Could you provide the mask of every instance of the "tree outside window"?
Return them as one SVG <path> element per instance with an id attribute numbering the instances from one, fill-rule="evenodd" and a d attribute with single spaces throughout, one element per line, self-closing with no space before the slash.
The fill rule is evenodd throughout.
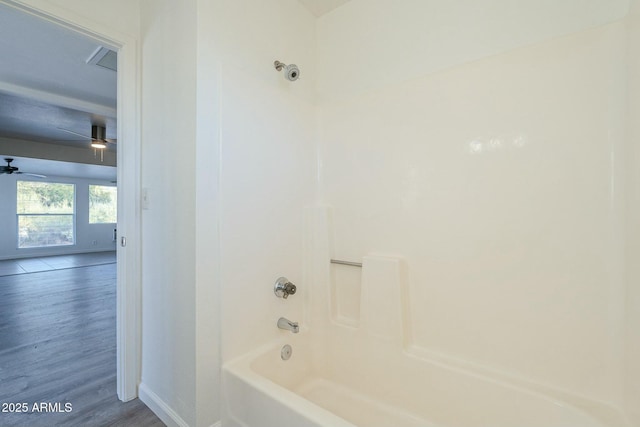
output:
<path id="1" fill-rule="evenodd" d="M 107 223 L 111 223 L 115 224 L 117 221 L 117 187 L 113 186 L 89 185 L 89 224 Z"/>
<path id="2" fill-rule="evenodd" d="M 24 248 L 71 245 L 75 243 L 74 225 L 75 221 L 75 184 L 22 181 L 17 181 L 18 248 Z"/>

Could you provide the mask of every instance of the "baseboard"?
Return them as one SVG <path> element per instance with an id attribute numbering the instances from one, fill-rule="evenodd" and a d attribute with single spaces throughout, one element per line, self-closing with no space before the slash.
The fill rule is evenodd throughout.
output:
<path id="1" fill-rule="evenodd" d="M 152 391 L 142 382 L 139 387 L 139 399 L 143 402 L 169 427 L 188 427 L 190 426 L 168 405 L 156 394 Z M 218 427 L 222 424 L 216 423 L 211 427 Z"/>
<path id="2" fill-rule="evenodd" d="M 222 423 L 220 419 L 219 421 L 218 421 L 210 426 L 211 427 L 221 427 L 222 425 Z"/>

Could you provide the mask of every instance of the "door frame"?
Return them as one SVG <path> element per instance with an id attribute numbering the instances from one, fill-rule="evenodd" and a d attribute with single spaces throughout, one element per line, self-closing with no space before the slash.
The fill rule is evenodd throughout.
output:
<path id="1" fill-rule="evenodd" d="M 119 144 L 117 153 L 118 223 L 117 260 L 116 320 L 117 338 L 117 392 L 119 400 L 128 401 L 137 397 L 141 374 L 141 218 L 139 202 L 140 174 L 140 115 L 141 96 L 140 87 L 140 54 L 138 34 L 126 34 L 114 29 L 110 26 L 44 0 L 0 0 L 2 4 L 15 8 L 76 32 L 118 52 L 117 93 L 117 137 Z M 123 237 L 125 244 L 120 245 Z"/>

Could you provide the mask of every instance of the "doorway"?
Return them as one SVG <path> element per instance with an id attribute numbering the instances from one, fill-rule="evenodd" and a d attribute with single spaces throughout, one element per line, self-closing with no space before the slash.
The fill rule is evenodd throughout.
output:
<path id="1" fill-rule="evenodd" d="M 49 3 L 38 9 L 13 0 L 0 0 L 0 6 L 40 20 L 50 26 L 55 26 L 80 35 L 117 53 L 118 62 L 116 111 L 118 148 L 116 153 L 118 168 L 117 172 L 118 200 L 118 234 L 116 238 L 117 251 L 116 292 L 117 394 L 120 400 L 126 401 L 136 398 L 140 373 L 140 252 L 139 238 L 140 220 L 137 206 L 139 182 L 139 96 L 137 40 L 132 36 L 113 29 L 66 8 L 61 8 Z M 12 81 L 11 76 L 2 75 L 0 79 L 0 93 L 27 96 L 68 108 L 72 96 L 48 93 L 41 87 L 29 87 Z M 101 105 L 94 101 L 84 101 L 94 107 Z M 64 55 L 64 51 L 57 54 Z"/>

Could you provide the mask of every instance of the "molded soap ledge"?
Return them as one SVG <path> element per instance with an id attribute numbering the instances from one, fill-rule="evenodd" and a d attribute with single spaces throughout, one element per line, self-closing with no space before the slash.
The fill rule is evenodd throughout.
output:
<path id="1" fill-rule="evenodd" d="M 362 270 L 359 268 L 335 264 L 331 264 L 331 282 L 330 301 L 332 320 L 342 326 L 352 327 L 356 328 L 360 326 L 361 314 Z"/>
<path id="2" fill-rule="evenodd" d="M 410 337 L 410 317 L 408 309 L 408 287 L 406 269 L 406 264 L 402 258 L 370 255 L 363 257 L 362 286 L 362 298 L 361 302 L 362 316 L 361 326 L 368 334 L 403 345 Z"/>

